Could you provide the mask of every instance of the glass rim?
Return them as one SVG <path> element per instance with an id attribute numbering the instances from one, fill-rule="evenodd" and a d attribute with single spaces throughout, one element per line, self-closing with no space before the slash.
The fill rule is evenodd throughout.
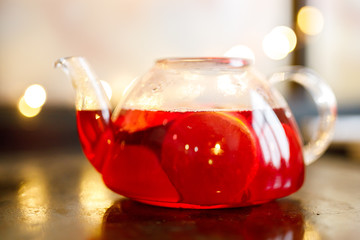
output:
<path id="1" fill-rule="evenodd" d="M 194 67 L 199 66 L 197 67 L 204 66 L 212 67 L 218 66 L 234 68 L 242 68 L 253 64 L 253 60 L 245 58 L 222 57 L 175 57 L 173 58 L 167 58 L 157 59 L 156 64 L 161 66 L 164 67 L 176 67 L 174 68 L 181 67 Z"/>

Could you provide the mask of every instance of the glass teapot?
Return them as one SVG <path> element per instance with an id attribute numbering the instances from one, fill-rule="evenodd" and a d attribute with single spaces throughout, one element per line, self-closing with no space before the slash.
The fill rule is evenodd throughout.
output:
<path id="1" fill-rule="evenodd" d="M 213 208 L 236 207 L 258 204 L 286 196 L 298 190 L 303 184 L 305 166 L 319 158 L 329 145 L 332 136 L 336 114 L 336 101 L 333 93 L 327 85 L 309 69 L 298 67 L 293 67 L 273 75 L 267 80 L 256 72 L 249 60 L 238 58 L 175 58 L 158 60 L 150 71 L 130 85 L 118 106 L 112 111 L 107 97 L 99 81 L 84 58 L 78 57 L 60 58 L 56 64 L 64 70 L 72 80 L 76 93 L 77 126 L 80 139 L 85 155 L 92 164 L 102 175 L 104 183 L 115 192 L 140 202 L 159 206 L 183 208 Z M 295 121 L 286 101 L 274 87 L 274 83 L 292 80 L 304 86 L 311 94 L 318 108 L 320 117 L 319 124 L 310 141 L 304 147 Z"/>

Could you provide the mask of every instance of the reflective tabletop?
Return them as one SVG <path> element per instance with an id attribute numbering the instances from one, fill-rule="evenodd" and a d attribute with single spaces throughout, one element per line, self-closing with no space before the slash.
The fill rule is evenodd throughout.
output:
<path id="1" fill-rule="evenodd" d="M 104 239 L 281 239 L 357 239 L 360 234 L 360 162 L 342 156 L 326 155 L 308 168 L 305 183 L 300 191 L 288 197 L 257 206 L 240 208 L 211 210 L 170 209 L 145 205 L 125 198 L 110 191 L 103 185 L 101 177 L 90 165 L 81 152 L 62 152 L 55 151 L 43 153 L 30 153 L 4 154 L 0 156 L 0 239 L 89 239 L 93 240 Z"/>

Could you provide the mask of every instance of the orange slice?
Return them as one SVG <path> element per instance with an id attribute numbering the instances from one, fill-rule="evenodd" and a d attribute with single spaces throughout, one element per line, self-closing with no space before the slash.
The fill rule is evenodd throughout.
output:
<path id="1" fill-rule="evenodd" d="M 244 117 L 239 114 L 236 115 L 229 112 L 197 112 L 189 114 L 184 117 L 177 120 L 170 127 L 164 139 L 162 151 L 162 165 L 170 180 L 181 195 L 182 202 L 186 203 L 204 205 L 225 204 L 230 203 L 241 198 L 245 191 L 248 185 L 252 180 L 258 167 L 257 153 L 258 149 L 255 134 L 251 126 Z"/>

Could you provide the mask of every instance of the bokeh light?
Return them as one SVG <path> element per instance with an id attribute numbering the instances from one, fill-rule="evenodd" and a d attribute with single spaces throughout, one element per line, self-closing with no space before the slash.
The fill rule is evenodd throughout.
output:
<path id="1" fill-rule="evenodd" d="M 297 24 L 302 32 L 308 35 L 314 35 L 318 34 L 322 31 L 324 24 L 324 19 L 322 13 L 316 7 L 310 6 L 303 6 L 299 11 L 297 15 Z"/>
<path id="2" fill-rule="evenodd" d="M 286 26 L 276 26 L 272 31 L 272 33 L 280 34 L 284 35 L 287 39 L 289 43 L 289 48 L 288 52 L 290 53 L 291 52 L 295 49 L 297 42 L 297 38 L 295 32 L 290 28 Z"/>
<path id="3" fill-rule="evenodd" d="M 270 58 L 275 60 L 279 60 L 284 58 L 291 52 L 295 49 L 297 42 L 297 38 L 295 33 L 291 28 L 284 26 L 277 26 L 268 34 L 264 37 L 263 44 L 263 49 L 265 54 Z"/>
<path id="4" fill-rule="evenodd" d="M 41 109 L 41 107 L 33 108 L 28 105 L 25 100 L 22 96 L 18 103 L 18 109 L 22 115 L 29 118 L 34 117 L 40 113 Z"/>
<path id="5" fill-rule="evenodd" d="M 289 41 L 287 40 L 286 36 L 285 36 L 281 34 L 269 33 L 271 34 L 266 35 L 263 41 L 263 49 L 266 55 L 270 58 L 275 60 L 279 60 L 284 58 L 288 55 L 290 47 Z"/>
<path id="6" fill-rule="evenodd" d="M 27 105 L 35 109 L 40 107 L 45 103 L 46 99 L 46 93 L 45 88 L 38 84 L 33 84 L 27 88 L 23 97 Z"/>
<path id="7" fill-rule="evenodd" d="M 229 49 L 224 55 L 224 56 L 228 57 L 239 58 L 243 58 L 251 60 L 254 64 L 255 60 L 255 55 L 253 51 L 248 47 L 244 45 L 236 45 Z"/>
<path id="8" fill-rule="evenodd" d="M 112 95 L 112 89 L 108 82 L 104 81 L 105 80 L 100 80 L 101 83 L 103 88 L 104 88 L 104 90 L 109 100 L 111 99 Z"/>

